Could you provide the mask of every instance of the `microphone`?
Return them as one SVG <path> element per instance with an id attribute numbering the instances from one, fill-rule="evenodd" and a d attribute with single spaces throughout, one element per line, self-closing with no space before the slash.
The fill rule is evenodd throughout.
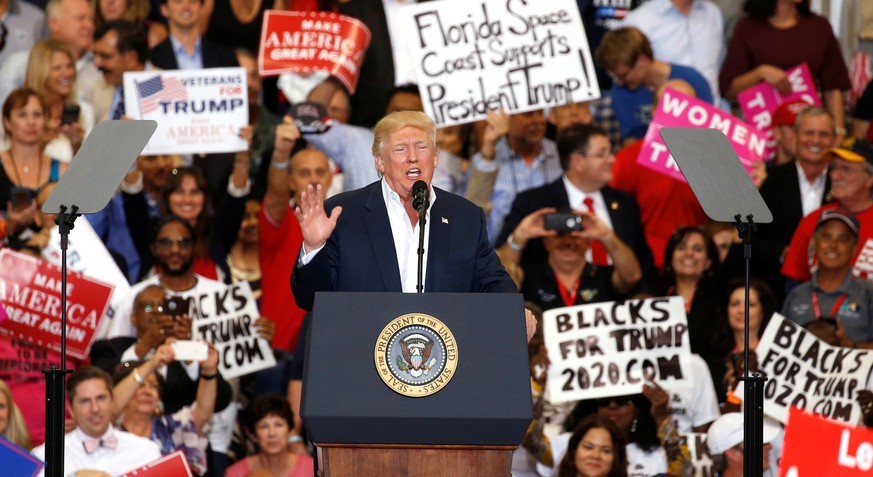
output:
<path id="1" fill-rule="evenodd" d="M 418 180 L 412 185 L 413 202 L 413 206 L 421 215 L 429 206 L 429 188 L 426 182 L 422 180 Z"/>
<path id="2" fill-rule="evenodd" d="M 429 188 L 427 183 L 422 180 L 418 180 L 412 185 L 413 205 L 417 211 L 419 216 L 419 229 L 418 266 L 417 285 L 416 289 L 417 293 L 423 293 L 423 264 L 424 248 L 425 226 L 426 216 L 425 212 L 429 206 Z"/>

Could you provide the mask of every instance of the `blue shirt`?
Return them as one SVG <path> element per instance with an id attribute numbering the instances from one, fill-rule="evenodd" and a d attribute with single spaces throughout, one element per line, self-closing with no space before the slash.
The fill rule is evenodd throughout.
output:
<path id="1" fill-rule="evenodd" d="M 197 38 L 193 52 L 189 54 L 185 48 L 173 35 L 169 35 L 170 42 L 180 70 L 193 69 L 202 69 L 203 65 L 201 41 L 200 37 Z"/>
<path id="2" fill-rule="evenodd" d="M 652 117 L 652 112 L 654 97 L 654 93 L 643 85 L 635 90 L 615 84 L 612 89 L 613 108 L 620 125 L 622 139 L 644 137 Z M 670 80 L 678 79 L 688 82 L 695 90 L 698 98 L 711 104 L 713 103 L 713 97 L 709 85 L 703 76 L 692 68 L 675 64 L 671 64 Z"/>
<path id="3" fill-rule="evenodd" d="M 322 134 L 305 134 L 304 137 L 309 144 L 322 151 L 344 171 L 343 190 L 348 191 L 360 188 L 379 179 L 372 151 L 374 135 L 371 130 L 334 121 L 333 126 Z"/>
<path id="4" fill-rule="evenodd" d="M 104 209 L 93 214 L 88 215 L 87 219 L 97 235 L 104 243 L 107 249 L 124 257 L 127 265 L 127 278 L 130 283 L 137 283 L 140 269 L 140 259 L 128 229 L 121 194 L 115 194 Z M 149 220 L 144 217 L 140 220 Z"/>

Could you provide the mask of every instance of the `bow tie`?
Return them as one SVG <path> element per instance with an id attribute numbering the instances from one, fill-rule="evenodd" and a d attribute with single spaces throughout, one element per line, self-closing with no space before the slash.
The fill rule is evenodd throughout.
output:
<path id="1" fill-rule="evenodd" d="M 117 445 L 117 439 L 114 435 L 108 437 L 104 439 L 87 439 L 83 441 L 83 445 L 85 450 L 87 454 L 91 454 L 98 450 L 101 446 L 110 449 L 115 449 Z"/>

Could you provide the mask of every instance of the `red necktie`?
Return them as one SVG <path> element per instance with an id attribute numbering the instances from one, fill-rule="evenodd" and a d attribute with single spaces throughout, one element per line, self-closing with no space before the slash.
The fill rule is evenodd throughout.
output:
<path id="1" fill-rule="evenodd" d="M 598 240 L 591 240 L 592 262 L 596 265 L 605 266 L 609 264 L 609 255 L 603 244 Z M 590 213 L 597 215 L 594 209 L 593 199 L 590 197 L 586 197 L 583 202 Z"/>

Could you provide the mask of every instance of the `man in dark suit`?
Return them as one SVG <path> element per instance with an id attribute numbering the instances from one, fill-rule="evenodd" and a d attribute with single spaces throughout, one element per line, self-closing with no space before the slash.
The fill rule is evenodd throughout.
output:
<path id="1" fill-rule="evenodd" d="M 376 124 L 373 149 L 376 165 L 383 179 L 360 189 L 342 194 L 324 202 L 324 187 L 309 185 L 295 211 L 304 238 L 301 253 L 290 279 L 297 304 L 304 309 L 311 309 L 315 291 L 368 291 L 415 292 L 417 280 L 418 214 L 413 204 L 412 186 L 418 179 L 430 184 L 437 162 L 435 124 L 421 112 L 402 111 L 388 115 Z M 487 238 L 484 215 L 481 209 L 460 197 L 431 187 L 425 228 L 424 289 L 429 292 L 494 292 L 517 293 L 517 288 L 501 264 Z M 535 319 L 528 313 L 526 317 L 529 337 L 535 329 Z"/>
<path id="2" fill-rule="evenodd" d="M 653 279 L 655 275 L 652 253 L 645 240 L 638 205 L 631 195 L 608 186 L 612 176 L 612 167 L 615 161 L 606 132 L 596 126 L 580 124 L 567 128 L 557 137 L 557 147 L 563 173 L 561 178 L 543 186 L 520 193 L 514 201 L 496 241 L 498 248 L 506 248 L 510 251 L 521 251 L 523 245 L 514 240 L 513 232 L 525 217 L 542 208 L 586 210 L 593 213 L 615 231 L 616 236 L 634 252 L 642 268 L 644 281 Z M 533 239 L 525 245 L 520 264 L 543 263 L 546 259 L 546 253 L 541 239 Z M 612 261 L 611 257 L 597 257 L 593 243 L 586 260 L 597 265 L 609 265 Z M 605 259 L 607 263 L 597 263 Z"/>
<path id="3" fill-rule="evenodd" d="M 197 23 L 202 7 L 202 0 L 161 0 L 161 12 L 167 19 L 169 37 L 149 51 L 149 59 L 154 66 L 164 70 L 215 68 L 222 67 L 239 67 L 239 62 L 234 51 L 219 45 L 201 36 Z M 224 197 L 227 180 L 231 173 L 235 154 L 231 153 L 216 153 L 207 155 L 203 154 L 194 157 L 195 164 L 200 167 L 207 179 L 213 197 L 217 201 Z"/>
<path id="4" fill-rule="evenodd" d="M 161 0 L 161 12 L 167 19 L 169 34 L 168 38 L 150 50 L 149 57 L 153 65 L 164 70 L 210 68 L 223 67 L 238 67 L 239 63 L 234 52 L 201 36 L 197 24 L 202 6 L 202 0 Z"/>
<path id="5" fill-rule="evenodd" d="M 823 108 L 809 108 L 799 113 L 795 122 L 796 150 L 795 159 L 770 171 L 760 190 L 763 199 L 772 212 L 773 220 L 770 224 L 758 224 L 752 272 L 759 275 L 768 282 L 777 294 L 781 297 L 785 289 L 782 277 L 778 272 L 781 267 L 781 259 L 801 219 L 829 201 L 830 181 L 827 171 L 828 160 L 822 155 L 825 150 L 835 145 L 834 121 L 829 111 Z"/>

